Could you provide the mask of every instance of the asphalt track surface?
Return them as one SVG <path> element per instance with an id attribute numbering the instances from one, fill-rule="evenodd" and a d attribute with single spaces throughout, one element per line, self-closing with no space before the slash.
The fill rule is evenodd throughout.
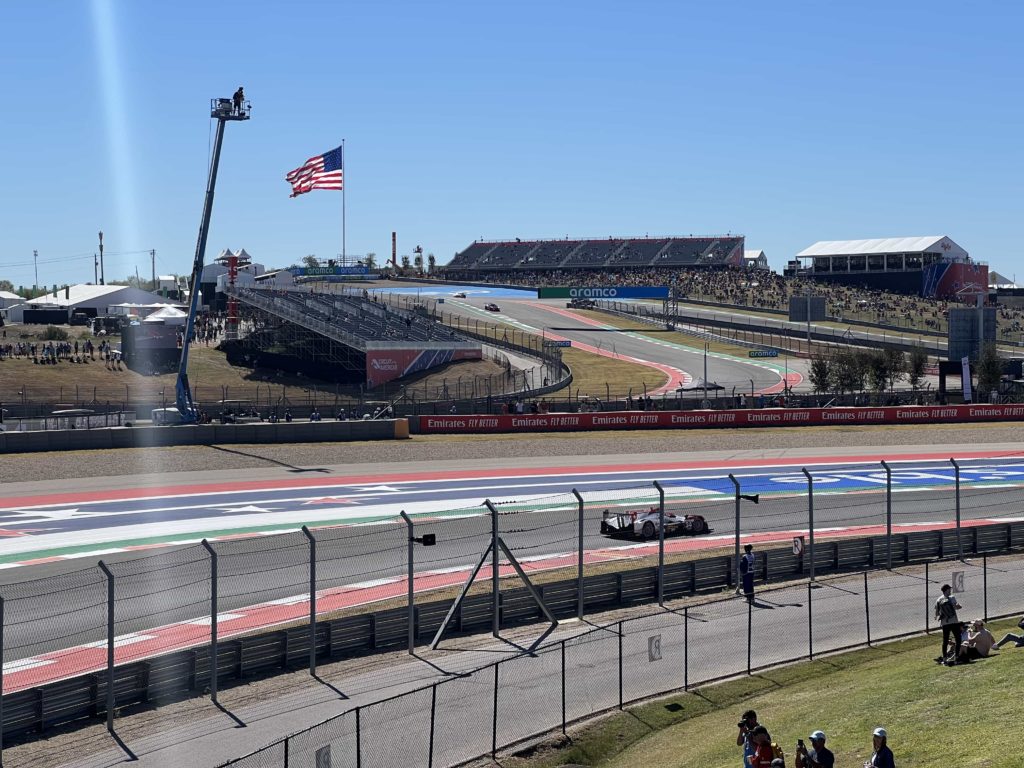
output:
<path id="1" fill-rule="evenodd" d="M 318 531 L 318 592 L 326 597 L 344 592 L 349 605 L 404 593 L 402 586 L 387 592 L 405 574 L 406 529 L 395 517 L 403 509 L 417 519 L 417 533 L 437 533 L 437 547 L 417 550 L 417 572 L 455 574 L 442 584 L 423 581 L 424 589 L 459 583 L 489 542 L 490 524 L 482 500 L 500 502 L 499 532 L 520 559 L 571 564 L 577 535 L 578 511 L 569 490 L 576 487 L 585 495 L 584 547 L 593 561 L 655 554 L 651 545 L 610 540 L 598 532 L 603 509 L 639 509 L 658 503 L 652 480 L 663 483 L 668 509 L 704 515 L 714 530 L 711 536 L 671 541 L 670 547 L 730 546 L 734 528 L 734 490 L 725 473 L 733 471 L 745 493 L 760 493 L 760 504 L 744 503 L 740 535 L 760 542 L 775 532 L 785 539 L 807 529 L 806 480 L 798 467 L 807 466 L 815 478 L 815 521 L 819 537 L 867 530 L 877 534 L 885 521 L 885 474 L 870 451 L 853 456 L 750 460 L 723 467 L 719 462 L 644 461 L 528 469 L 514 467 L 354 478 L 305 478 L 254 483 L 232 482 L 147 492 L 135 488 L 74 494 L 7 499 L 0 515 L 8 537 L 3 540 L 4 555 L 33 563 L 0 571 L 7 611 L 6 660 L 10 671 L 28 674 L 42 655 L 91 645 L 91 664 L 102 666 L 105 583 L 93 563 L 102 556 L 117 573 L 119 660 L 138 658 L 145 654 L 146 631 L 161 627 L 179 644 L 195 644 L 208 638 L 208 556 L 194 541 L 205 536 L 216 542 L 220 572 L 220 609 L 225 627 L 246 608 L 274 604 L 300 608 L 306 594 L 308 546 L 297 527 L 331 525 Z M 946 458 L 919 452 L 893 461 L 893 522 L 900 530 L 946 526 L 955 518 L 954 471 Z M 997 450 L 961 460 L 961 516 L 966 521 L 1019 519 L 1024 460 Z M 65 653 L 35 680 L 82 671 Z M 280 536 L 264 535 L 281 529 L 294 532 Z M 155 546 L 160 554 L 132 550 Z M 58 554 L 73 541 L 71 556 Z"/>
<path id="2" fill-rule="evenodd" d="M 589 348 L 618 357 L 647 361 L 670 367 L 687 374 L 686 383 L 703 377 L 704 357 L 702 342 L 696 340 L 690 345 L 659 337 L 660 331 L 655 325 L 646 333 L 614 329 L 610 323 L 602 323 L 566 308 L 566 300 L 507 299 L 497 302 L 501 312 L 487 312 L 482 307 L 490 300 L 473 298 L 461 299 L 447 298 L 442 309 L 469 318 L 509 324 L 521 329 L 553 338 L 565 338 L 584 349 Z M 707 359 L 709 381 L 718 383 L 731 395 L 734 386 L 738 392 L 749 392 L 752 386 L 755 392 L 771 393 L 782 390 L 782 380 L 789 373 L 791 387 L 800 384 L 805 363 L 797 359 L 749 362 L 729 355 L 710 353 Z M 669 391 L 674 391 L 678 383 L 673 382 Z M 602 392 L 588 393 L 600 397 Z"/>

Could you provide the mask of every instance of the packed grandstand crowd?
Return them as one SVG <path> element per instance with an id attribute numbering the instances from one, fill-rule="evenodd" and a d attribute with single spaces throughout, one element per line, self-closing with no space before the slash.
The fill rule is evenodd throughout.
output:
<path id="1" fill-rule="evenodd" d="M 788 309 L 790 297 L 806 295 L 808 291 L 826 298 L 827 314 L 838 319 L 847 318 L 911 328 L 923 328 L 945 333 L 949 308 L 965 305 L 946 300 L 930 299 L 864 288 L 783 276 L 767 270 L 742 269 L 652 268 L 608 269 L 599 270 L 491 271 L 477 275 L 475 279 L 493 283 L 526 287 L 551 286 L 585 287 L 666 285 L 672 288 L 678 298 L 736 306 L 784 311 Z M 1024 311 L 998 304 L 997 311 L 1000 338 L 1017 340 L 1024 331 Z"/>

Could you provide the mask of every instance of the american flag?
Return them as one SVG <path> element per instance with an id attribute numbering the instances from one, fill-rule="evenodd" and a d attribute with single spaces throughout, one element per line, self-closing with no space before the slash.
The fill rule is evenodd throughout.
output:
<path id="1" fill-rule="evenodd" d="M 288 173 L 285 178 L 292 186 L 292 197 L 317 189 L 343 190 L 343 150 L 340 146 L 321 155 L 310 158 L 304 165 Z"/>

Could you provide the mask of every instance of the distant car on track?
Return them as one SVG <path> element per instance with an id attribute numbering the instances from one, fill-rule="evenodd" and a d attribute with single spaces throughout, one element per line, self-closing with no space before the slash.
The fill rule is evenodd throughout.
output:
<path id="1" fill-rule="evenodd" d="M 604 510 L 602 514 L 601 534 L 612 537 L 637 538 L 648 540 L 658 537 L 659 519 L 659 507 L 651 507 L 647 509 L 620 511 Z M 686 515 L 665 511 L 665 536 L 680 533 L 687 535 L 700 535 L 709 533 L 711 530 L 703 516 L 697 515 Z"/>
<path id="2" fill-rule="evenodd" d="M 488 303 L 484 305 L 484 310 L 492 312 L 501 312 L 499 306 L 493 303 Z"/>
<path id="3" fill-rule="evenodd" d="M 464 292 L 457 292 L 453 294 L 453 298 L 456 298 L 463 299 L 467 298 L 467 294 Z"/>

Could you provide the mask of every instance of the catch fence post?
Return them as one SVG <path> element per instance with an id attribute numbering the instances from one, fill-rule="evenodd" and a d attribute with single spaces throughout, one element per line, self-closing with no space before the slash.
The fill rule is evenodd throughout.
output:
<path id="1" fill-rule="evenodd" d="M 618 689 L 619 709 L 623 709 L 623 620 L 618 621 Z"/>
<path id="2" fill-rule="evenodd" d="M 108 732 L 113 733 L 114 729 L 113 722 L 114 718 L 115 700 L 114 659 L 115 643 L 114 635 L 115 629 L 115 576 L 101 559 L 97 565 L 104 574 L 107 580 L 107 665 L 106 722 Z"/>
<path id="3" fill-rule="evenodd" d="M 751 663 L 752 655 L 752 610 L 753 606 L 752 602 L 748 602 L 747 642 L 747 674 L 750 675 L 752 667 Z"/>
<path id="4" fill-rule="evenodd" d="M 988 619 L 988 591 L 987 568 L 987 555 L 983 555 L 983 618 L 987 623 Z M 2 599 L 0 599 L 0 621 L 2 621 Z"/>
<path id="5" fill-rule="evenodd" d="M 405 522 L 407 527 L 407 620 L 408 628 L 407 632 L 408 648 L 408 653 L 414 656 L 415 648 L 415 601 L 414 590 L 414 557 L 415 535 L 413 522 L 403 510 L 399 514 Z"/>
<path id="6" fill-rule="evenodd" d="M 813 609 L 812 605 L 813 597 L 812 585 L 809 581 L 807 587 L 808 609 L 807 613 L 808 621 L 808 658 L 812 661 L 814 656 L 813 645 Z"/>
<path id="7" fill-rule="evenodd" d="M 4 599 L 0 595 L 0 768 L 2 768 L 3 762 L 3 701 L 2 697 L 3 691 L 3 676 L 2 661 L 4 653 L 4 628 L 5 624 L 4 609 Z M 0 408 L 1 413 L 3 408 Z"/>
<path id="8" fill-rule="evenodd" d="M 585 609 L 584 578 L 584 499 L 575 487 L 572 492 L 577 500 L 578 508 L 578 520 L 577 565 L 577 618 L 582 621 L 584 617 Z"/>
<path id="9" fill-rule="evenodd" d="M 204 538 L 201 543 L 210 555 L 211 603 L 210 607 L 211 613 L 210 687 L 212 703 L 218 704 L 218 561 L 218 556 L 211 544 Z"/>
<path id="10" fill-rule="evenodd" d="M 317 624 L 316 617 L 317 613 L 316 606 L 317 602 L 316 587 L 316 539 L 304 524 L 301 529 L 309 543 L 309 640 L 310 644 L 309 657 L 309 668 L 311 676 L 316 676 L 316 636 Z"/>
<path id="11" fill-rule="evenodd" d="M 431 689 L 430 731 L 429 737 L 428 760 L 428 768 L 433 768 L 434 753 L 435 733 L 437 686 L 436 682 Z"/>
<path id="12" fill-rule="evenodd" d="M 929 572 L 929 563 L 925 561 L 925 629 L 926 635 L 929 631 L 930 615 L 930 595 Z"/>
<path id="13" fill-rule="evenodd" d="M 500 551 L 498 543 L 499 538 L 498 521 L 498 513 L 496 508 L 489 499 L 484 502 L 491 513 L 492 533 L 491 541 L 492 557 L 492 572 L 491 576 L 492 586 L 492 636 L 499 637 L 500 632 L 500 594 L 499 571 L 499 557 Z"/>
<path id="14" fill-rule="evenodd" d="M 355 728 L 356 748 L 356 764 L 357 768 L 361 768 L 362 764 L 361 745 L 361 707 L 356 707 L 355 712 L 356 724 Z"/>
<path id="15" fill-rule="evenodd" d="M 953 457 L 949 459 L 954 468 L 955 480 L 955 513 L 957 556 L 958 560 L 963 561 L 963 556 L 961 529 L 961 503 L 960 480 L 960 466 Z"/>
<path id="16" fill-rule="evenodd" d="M 653 485 L 657 490 L 659 494 L 659 536 L 657 597 L 659 606 L 664 607 L 664 566 L 665 522 L 665 496 L 664 489 L 658 481 L 653 481 Z"/>
<path id="17" fill-rule="evenodd" d="M 741 502 L 740 493 L 740 483 L 731 472 L 728 476 L 734 486 L 735 496 L 735 531 L 733 571 L 730 575 L 730 586 L 735 575 L 738 580 L 739 569 L 740 553 Z M 737 587 L 739 585 L 737 580 Z"/>
<path id="18" fill-rule="evenodd" d="M 801 469 L 806 478 L 808 483 L 808 507 L 809 541 L 810 573 L 810 582 L 815 581 L 815 560 L 814 537 L 814 503 L 813 478 L 806 468 Z"/>
<path id="19" fill-rule="evenodd" d="M 864 582 L 864 595 L 865 607 L 866 629 L 867 645 L 871 646 L 871 632 L 870 615 L 869 592 L 869 584 L 867 571 L 863 572 Z"/>
<path id="20" fill-rule="evenodd" d="M 566 723 L 567 719 L 566 710 L 566 662 L 565 658 L 566 646 L 566 641 L 562 639 L 561 644 L 561 695 L 562 733 L 566 735 Z"/>
<path id="21" fill-rule="evenodd" d="M 887 570 L 892 570 L 892 474 L 890 466 L 882 459 L 881 464 L 886 474 L 886 539 L 887 561 Z"/>
<path id="22" fill-rule="evenodd" d="M 500 661 L 495 663 L 494 668 L 493 695 L 492 724 L 492 748 L 491 753 L 492 759 L 496 757 L 497 745 L 498 698 L 499 672 Z"/>
<path id="23" fill-rule="evenodd" d="M 684 646 L 683 653 L 684 691 L 688 691 L 688 606 L 684 608 Z"/>

